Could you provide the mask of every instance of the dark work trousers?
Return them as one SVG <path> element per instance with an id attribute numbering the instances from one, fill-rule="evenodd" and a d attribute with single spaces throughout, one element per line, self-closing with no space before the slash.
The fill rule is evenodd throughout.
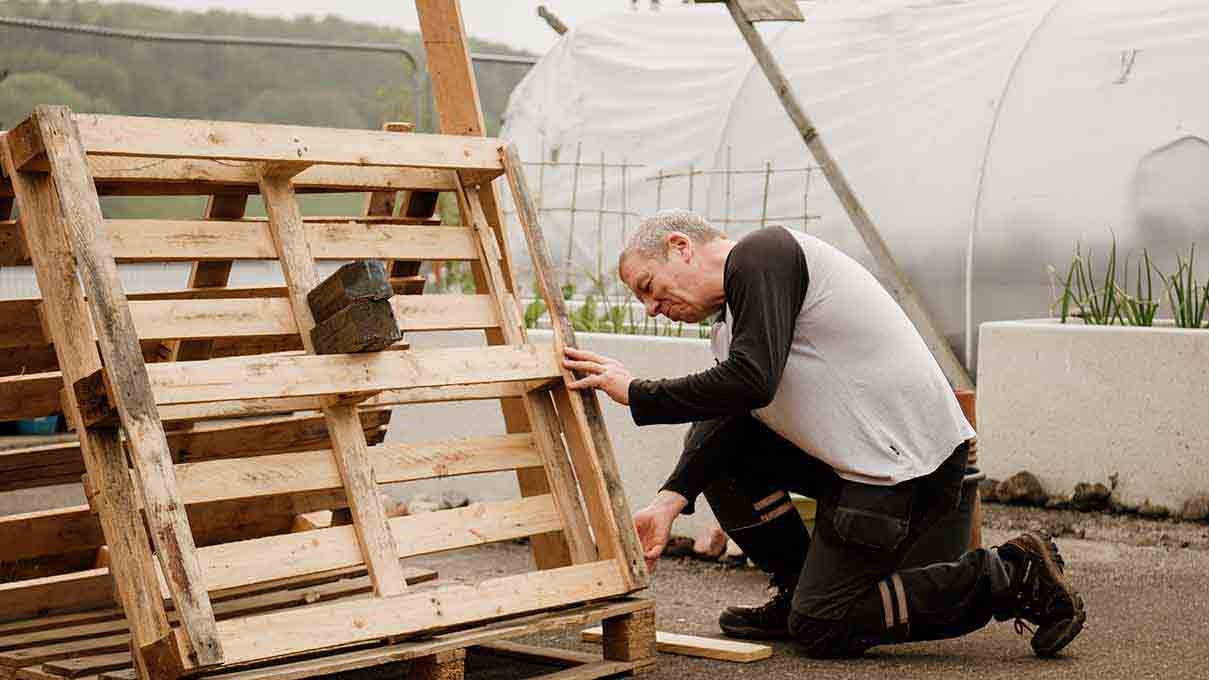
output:
<path id="1" fill-rule="evenodd" d="M 891 486 L 878 486 L 843 480 L 827 465 L 810 456 L 749 416 L 733 416 L 695 424 L 686 438 L 686 447 L 725 462 L 725 471 L 704 493 L 723 528 L 757 566 L 773 575 L 774 583 L 795 588 L 789 630 L 810 657 L 852 657 L 875 645 L 956 637 L 981 628 L 994 616 L 1005 619 L 1010 611 L 1009 572 L 995 550 L 980 549 L 966 553 L 954 562 L 909 567 L 903 563 L 912 547 L 940 518 L 957 509 L 968 455 L 967 445 L 962 443 L 934 473 Z M 817 500 L 815 535 L 810 536 L 786 492 L 800 493 Z"/>

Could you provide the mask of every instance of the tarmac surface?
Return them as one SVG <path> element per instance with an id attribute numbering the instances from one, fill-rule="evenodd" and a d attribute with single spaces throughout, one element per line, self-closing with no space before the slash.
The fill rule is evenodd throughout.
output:
<path id="1" fill-rule="evenodd" d="M 1134 523 L 1131 528 L 1107 534 L 1117 540 L 1058 538 L 1071 580 L 1085 598 L 1089 619 L 1083 632 L 1058 659 L 1034 659 L 1027 638 L 1016 635 L 1011 622 L 995 623 L 961 639 L 874 648 L 859 660 L 813 661 L 796 653 L 792 643 L 775 643 L 773 657 L 759 662 L 740 664 L 661 654 L 656 667 L 643 678 L 687 680 L 744 677 L 766 680 L 814 678 L 857 679 L 1024 678 L 1209 678 L 1209 550 L 1209 529 L 1204 524 Z M 661 559 L 648 595 L 656 598 L 658 630 L 717 637 L 716 616 L 725 605 L 765 601 L 766 577 L 756 569 L 728 567 L 691 558 Z M 527 546 L 505 543 L 415 561 L 439 569 L 442 578 L 472 581 L 531 568 Z M 991 506 L 984 536 L 988 546 L 1006 540 L 1024 528 L 1053 523 L 1055 514 L 1035 510 L 1020 516 Z M 469 680 L 534 677 L 552 671 L 548 667 L 522 666 L 513 661 L 472 655 L 466 668 Z M 525 642 L 589 651 L 595 649 L 569 634 L 528 637 Z M 1145 534 L 1181 532 L 1208 540 L 1152 545 Z M 1089 521 L 1102 522 L 1094 514 Z"/>

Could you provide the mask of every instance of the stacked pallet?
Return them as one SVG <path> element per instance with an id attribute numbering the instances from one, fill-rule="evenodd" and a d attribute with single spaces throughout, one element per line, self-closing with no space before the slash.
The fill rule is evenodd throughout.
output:
<path id="1" fill-rule="evenodd" d="M 90 537 L 65 532 L 62 513 L 49 532 L 64 550 L 107 545 L 108 566 L 0 587 L 0 610 L 10 617 L 33 614 L 35 608 L 81 608 L 105 604 L 114 584 L 128 629 L 88 652 L 120 653 L 104 645 L 129 644 L 130 672 L 147 679 L 232 671 L 331 650 L 393 642 L 457 628 L 485 631 L 484 622 L 625 595 L 646 586 L 646 575 L 595 398 L 567 389 L 559 348 L 573 341 L 516 156 L 494 139 L 73 114 L 61 107 L 42 107 L 3 138 L 5 170 L 20 208 L 20 221 L 4 225 L 36 272 L 43 298 L 36 304 L 41 340 L 52 344 L 58 370 L 0 378 L 2 402 L 64 412 L 78 434 L 89 504 L 72 518 Z M 496 344 L 419 352 L 400 344 L 356 348 L 360 353 L 318 353 L 311 294 L 320 283 L 316 261 L 352 259 L 388 262 L 470 261 L 481 289 L 476 295 L 390 296 L 389 307 L 402 333 L 482 329 Z M 385 407 L 468 399 L 507 399 L 513 413 L 508 434 L 488 438 L 376 444 L 365 434 Z M 492 179 L 507 175 L 556 326 L 554 345 L 528 344 L 499 234 L 487 217 L 482 197 Z M 118 262 L 277 260 L 285 285 L 246 289 L 199 286 L 155 299 L 128 299 L 117 275 Z M 515 469 L 521 476 L 521 498 L 414 516 L 387 518 L 378 497 L 380 484 Z M 467 584 L 412 589 L 400 559 L 522 537 L 531 538 L 539 570 Z M 385 192 L 398 190 L 455 195 L 462 227 L 437 227 L 407 215 L 303 220 L 295 194 L 300 191 Z M 144 221 L 106 220 L 100 211 L 99 192 L 146 195 L 261 195 L 268 220 L 220 217 Z M 327 448 L 267 452 L 255 438 L 240 457 L 180 455 L 181 443 L 211 428 L 281 428 L 283 415 L 268 421 L 225 421 L 287 411 L 319 411 L 283 417 L 322 419 Z M 622 601 L 593 614 L 616 632 L 611 652 L 583 677 L 644 667 L 654 646 L 648 603 Z M 353 523 L 288 533 L 258 529 L 259 537 L 211 535 L 203 529 L 233 508 L 256 519 L 347 506 Z M 188 361 L 147 362 L 144 346 L 160 342 L 178 357 L 192 343 L 235 344 L 252 338 L 273 351 Z M 298 596 L 297 587 L 356 589 L 331 577 L 363 568 L 371 593 L 329 600 Z M 75 657 L 91 623 L 70 619 L 35 638 Z M 267 590 L 291 605 L 272 610 L 237 599 L 252 589 Z M 33 658 L 43 668 L 56 660 L 18 640 L 17 666 Z M 42 517 L 8 524 L 14 533 L 37 530 Z M 480 639 L 466 632 L 445 649 L 460 649 Z M 427 662 L 434 668 L 460 663 L 456 654 Z"/>

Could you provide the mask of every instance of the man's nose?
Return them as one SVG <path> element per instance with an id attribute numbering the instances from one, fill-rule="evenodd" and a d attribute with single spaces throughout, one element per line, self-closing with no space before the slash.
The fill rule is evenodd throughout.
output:
<path id="1" fill-rule="evenodd" d="M 659 305 L 657 301 L 653 300 L 649 300 L 644 303 L 644 305 L 647 313 L 649 317 L 654 317 L 658 315 L 658 309 Z"/>

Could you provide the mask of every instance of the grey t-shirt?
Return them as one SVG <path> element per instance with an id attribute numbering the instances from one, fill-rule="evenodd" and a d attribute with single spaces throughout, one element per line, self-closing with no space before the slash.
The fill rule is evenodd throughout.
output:
<path id="1" fill-rule="evenodd" d="M 869 272 L 857 262 L 817 238 L 771 226 L 741 238 L 729 255 L 724 270 L 725 313 L 714 329 L 712 343 L 717 365 L 703 372 L 671 380 L 634 380 L 629 391 L 631 411 L 637 425 L 685 422 L 748 413 L 804 451 L 831 466 L 844 479 L 887 486 L 925 475 L 936 469 L 962 441 L 974 436 L 944 375 L 905 313 Z M 692 498 L 709 483 L 714 461 L 682 459 L 667 487 Z"/>

